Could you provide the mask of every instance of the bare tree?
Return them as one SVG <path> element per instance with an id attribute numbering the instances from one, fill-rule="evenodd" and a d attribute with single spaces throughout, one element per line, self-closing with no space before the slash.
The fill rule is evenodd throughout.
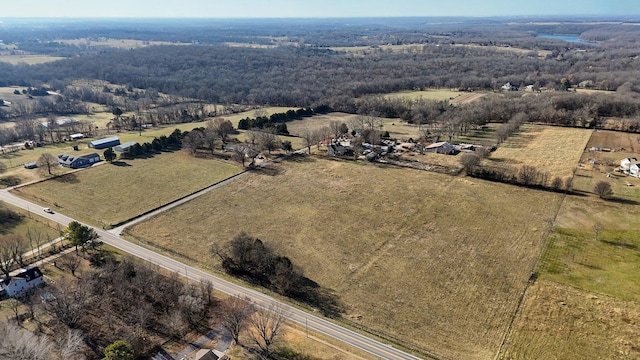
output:
<path id="1" fill-rule="evenodd" d="M 282 144 L 279 138 L 273 129 L 266 129 L 258 133 L 258 142 L 261 148 L 267 150 L 269 154 L 274 150 L 276 150 L 282 146 Z"/>
<path id="2" fill-rule="evenodd" d="M 473 153 L 466 153 L 461 156 L 460 161 L 461 165 L 469 172 L 472 173 L 475 168 L 475 167 L 479 165 L 481 161 L 481 158 L 477 155 Z"/>
<path id="3" fill-rule="evenodd" d="M 207 122 L 207 131 L 210 131 L 221 140 L 224 145 L 227 141 L 228 135 L 232 133 L 234 129 L 232 123 L 228 120 L 223 119 L 225 118 L 216 118 Z"/>
<path id="4" fill-rule="evenodd" d="M 23 256 L 29 246 L 22 236 L 15 234 L 0 237 L 0 270 L 8 277 L 14 265 L 24 266 Z"/>
<path id="5" fill-rule="evenodd" d="M 49 153 L 44 153 L 38 158 L 37 162 L 37 166 L 42 169 L 47 171 L 49 175 L 52 175 L 52 171 L 60 166 L 56 157 Z"/>
<path id="6" fill-rule="evenodd" d="M 599 181 L 594 187 L 593 192 L 601 198 L 604 199 L 609 198 L 613 193 L 610 183 L 609 183 L 605 181 Z"/>
<path id="7" fill-rule="evenodd" d="M 203 132 L 198 130 L 191 130 L 182 140 L 182 145 L 187 148 L 190 154 L 195 155 L 197 151 L 205 142 L 205 138 Z"/>
<path id="8" fill-rule="evenodd" d="M 599 222 L 596 222 L 593 226 L 594 233 L 595 237 L 595 241 L 598 241 L 600 235 L 603 229 L 603 225 Z"/>
<path id="9" fill-rule="evenodd" d="M 67 332 L 67 336 L 59 340 L 58 345 L 59 353 L 61 359 L 73 359 L 82 360 L 86 359 L 84 352 L 85 345 L 84 340 L 82 334 L 79 330 L 75 330 L 69 329 Z"/>
<path id="10" fill-rule="evenodd" d="M 46 360 L 53 359 L 53 346 L 46 336 L 38 336 L 27 330 L 10 323 L 6 322 L 0 324 L 0 337 L 3 341 L 0 342 L 0 358 L 5 359 L 38 360 Z"/>
<path id="11" fill-rule="evenodd" d="M 0 174 L 5 172 L 7 170 L 7 166 L 4 163 L 0 162 Z"/>
<path id="12" fill-rule="evenodd" d="M 519 169 L 518 174 L 518 180 L 524 185 L 530 185 L 535 184 L 539 177 L 539 172 L 535 167 L 528 165 L 524 165 Z"/>
<path id="13" fill-rule="evenodd" d="M 307 130 L 305 130 L 301 135 L 305 145 L 308 149 L 309 154 L 311 154 L 311 146 L 315 143 L 316 135 L 313 131 Z"/>
<path id="14" fill-rule="evenodd" d="M 74 252 L 67 254 L 61 258 L 61 262 L 63 267 L 67 268 L 72 274 L 74 277 L 76 271 L 80 265 L 81 263 L 81 257 L 76 253 L 78 252 Z"/>
<path id="15" fill-rule="evenodd" d="M 286 310 L 280 305 L 275 303 L 265 308 L 263 307 L 257 309 L 249 321 L 252 327 L 250 334 L 254 342 L 258 347 L 260 352 L 260 356 L 265 359 L 270 359 L 272 347 L 284 333 L 284 324 L 287 314 Z"/>
<path id="16" fill-rule="evenodd" d="M 74 286 L 68 283 L 59 282 L 56 287 L 51 289 L 51 298 L 43 304 L 44 309 L 56 318 L 57 320 L 66 325 L 73 328 L 81 318 L 85 311 L 85 303 L 87 299 L 87 295 L 86 288 L 79 286 Z"/>
<path id="17" fill-rule="evenodd" d="M 232 156 L 235 161 L 241 162 L 241 163 L 244 168 L 249 146 L 238 144 L 233 147 L 233 154 Z"/>
<path id="18" fill-rule="evenodd" d="M 235 343 L 239 345 L 240 344 L 239 337 L 240 334 L 245 327 L 247 320 L 251 315 L 255 308 L 248 298 L 243 298 L 239 296 L 231 296 L 221 301 L 220 306 L 220 310 L 222 326 L 230 335 Z"/>

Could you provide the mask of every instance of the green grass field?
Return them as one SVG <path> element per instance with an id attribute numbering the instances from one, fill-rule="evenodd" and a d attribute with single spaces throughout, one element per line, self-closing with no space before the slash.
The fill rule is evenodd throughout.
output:
<path id="1" fill-rule="evenodd" d="M 527 293 L 521 312 L 514 323 L 513 331 L 506 343 L 501 359 L 557 358 L 561 353 L 563 358 L 599 358 L 636 359 L 640 357 L 640 348 L 636 345 L 640 332 L 635 321 L 640 313 L 640 284 L 636 272 L 640 265 L 640 238 L 637 234 L 640 224 L 640 182 L 636 179 L 617 174 L 607 177 L 615 165 L 599 165 L 629 156 L 639 149 L 638 135 L 608 131 L 594 131 L 587 147 L 599 146 L 617 149 L 616 153 L 587 151 L 582 155 L 581 166 L 576 172 L 573 185 L 576 195 L 567 195 L 560 208 L 545 251 L 538 268 L 539 280 Z M 591 192 L 597 181 L 607 181 L 612 185 L 614 200 L 602 200 Z M 597 165 L 590 165 L 589 160 L 595 160 Z"/>
<path id="2" fill-rule="evenodd" d="M 151 158 L 121 161 L 119 165 L 107 163 L 58 178 L 20 188 L 16 195 L 29 199 L 82 221 L 102 226 L 107 226 L 120 222 L 169 202 L 224 179 L 241 171 L 240 167 L 215 160 L 192 157 L 185 152 L 179 151 L 172 153 L 162 153 Z"/>
<path id="3" fill-rule="evenodd" d="M 41 208 L 25 210 L 3 203 L 3 205 L 14 211 L 23 215 L 22 221 L 21 222 L 0 228 L 0 236 L 15 234 L 22 236 L 26 239 L 28 239 L 27 232 L 31 232 L 34 236 L 39 233 L 42 240 L 50 239 L 53 240 L 59 236 L 59 230 L 57 225 L 40 216 Z"/>
<path id="4" fill-rule="evenodd" d="M 512 312 L 541 249 L 547 226 L 559 205 L 560 195 L 464 178 L 454 178 L 422 171 L 384 167 L 366 164 L 306 158 L 298 161 L 287 161 L 265 173 L 254 173 L 128 230 L 129 234 L 152 247 L 167 249 L 210 267 L 216 264 L 214 257 L 207 254 L 210 244 L 226 242 L 242 230 L 262 239 L 301 267 L 306 276 L 338 294 L 346 308 L 345 319 L 400 340 L 410 346 L 429 350 L 451 358 L 486 359 L 495 356 Z"/>

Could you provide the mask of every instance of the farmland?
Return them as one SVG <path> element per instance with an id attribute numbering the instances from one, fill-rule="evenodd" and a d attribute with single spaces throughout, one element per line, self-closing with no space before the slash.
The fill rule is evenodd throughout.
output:
<path id="1" fill-rule="evenodd" d="M 494 355 L 507 327 L 508 320 L 540 251 L 547 226 L 559 204 L 560 195 L 406 169 L 390 169 L 376 166 L 305 158 L 286 162 L 273 168 L 268 174 L 255 173 L 128 230 L 130 235 L 149 245 L 171 250 L 209 266 L 214 263 L 213 256 L 203 259 L 211 243 L 224 243 L 242 230 L 271 244 L 303 269 L 306 276 L 338 294 L 346 309 L 345 318 L 356 325 L 365 327 L 413 347 L 429 350 L 449 357 L 486 358 Z"/>
<path id="2" fill-rule="evenodd" d="M 496 150 L 485 163 L 499 166 L 506 165 L 517 167 L 525 165 L 534 166 L 540 171 L 547 172 L 553 176 L 563 177 L 572 175 L 591 135 L 591 130 L 529 125 L 525 125 L 519 133 L 511 137 Z"/>
<path id="3" fill-rule="evenodd" d="M 621 159 L 638 153 L 638 135 L 611 131 L 595 131 L 592 135 L 574 178 L 574 189 L 578 195 L 565 196 L 559 211 L 538 269 L 539 279 L 527 292 L 520 312 L 502 354 L 503 359 L 524 359 L 533 357 L 549 358 L 561 353 L 571 358 L 605 358 L 638 359 L 638 348 L 635 342 L 638 336 L 636 319 L 640 310 L 638 306 L 640 287 L 637 278 L 639 238 L 636 234 L 640 223 L 638 179 L 612 172 Z M 607 181 L 612 185 L 614 199 L 603 200 L 590 193 L 597 181 Z M 590 151 L 591 147 L 603 147 L 616 152 Z"/>
<path id="4" fill-rule="evenodd" d="M 43 55 L 0 55 L 0 62 L 4 62 L 16 65 L 17 64 L 25 64 L 29 65 L 40 64 L 66 59 L 62 57 L 49 56 Z"/>
<path id="5" fill-rule="evenodd" d="M 117 223 L 176 199 L 226 178 L 240 171 L 240 167 L 215 160 L 203 158 L 193 158 L 183 152 L 157 154 L 151 158 L 122 161 L 103 165 L 80 171 L 47 181 L 20 188 L 17 194 L 58 211 L 62 211 L 82 221 L 104 226 Z M 187 179 L 184 174 L 189 174 Z"/>

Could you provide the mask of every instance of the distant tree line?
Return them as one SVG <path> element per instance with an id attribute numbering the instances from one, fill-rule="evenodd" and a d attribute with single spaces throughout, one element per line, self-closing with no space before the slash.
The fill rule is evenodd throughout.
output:
<path id="1" fill-rule="evenodd" d="M 54 63 L 31 66 L 0 64 L 0 85 L 56 83 L 79 78 L 98 79 L 120 84 L 129 84 L 135 88 L 150 89 L 214 103 L 265 104 L 287 106 L 311 106 L 337 100 L 344 96 L 351 98 L 367 95 L 428 88 L 498 89 L 506 82 L 521 86 L 537 83 L 548 88 L 561 88 L 561 78 L 568 78 L 574 84 L 590 80 L 596 88 L 614 90 L 633 79 L 640 66 L 630 59 L 628 51 L 601 48 L 594 48 L 581 53 L 566 47 L 547 58 L 540 58 L 537 53 L 501 51 L 485 46 L 469 47 L 452 44 L 427 43 L 419 52 L 377 52 L 362 56 L 315 47 L 281 47 L 264 49 L 218 46 L 156 46 L 125 51 L 109 51 L 102 54 L 76 57 Z"/>

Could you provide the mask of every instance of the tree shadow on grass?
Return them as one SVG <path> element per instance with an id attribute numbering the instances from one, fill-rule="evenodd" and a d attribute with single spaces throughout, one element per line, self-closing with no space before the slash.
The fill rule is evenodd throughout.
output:
<path id="1" fill-rule="evenodd" d="M 266 165 L 268 166 L 259 167 L 255 167 L 251 169 L 251 172 L 262 175 L 271 176 L 275 176 L 280 175 L 284 173 L 284 170 L 275 166 L 271 165 Z"/>
<path id="2" fill-rule="evenodd" d="M 310 156 L 303 154 L 294 153 L 283 159 L 283 161 L 291 162 L 306 163 L 310 163 L 318 161 L 312 156 Z"/>
<path id="3" fill-rule="evenodd" d="M 284 346 L 275 350 L 272 355 L 274 359 L 291 360 L 321 360 L 318 358 L 310 355 L 299 353 L 292 349 Z"/>
<path id="4" fill-rule="evenodd" d="M 68 184 L 75 184 L 80 182 L 75 173 L 68 173 L 70 174 L 66 174 L 59 176 L 55 177 L 53 180 L 57 182 Z"/>
<path id="5" fill-rule="evenodd" d="M 118 160 L 119 161 L 115 161 L 111 162 L 111 164 L 116 166 L 123 167 L 128 167 L 133 166 L 128 163 L 124 161 Z"/>
<path id="6" fill-rule="evenodd" d="M 633 250 L 637 250 L 638 248 L 638 246 L 634 244 L 629 244 L 625 242 L 616 241 L 602 240 L 601 241 L 601 242 L 614 246 L 628 249 Z"/>
<path id="7" fill-rule="evenodd" d="M 324 288 L 311 279 L 303 276 L 297 287 L 287 295 L 292 298 L 307 304 L 320 310 L 323 315 L 332 318 L 339 318 L 344 311 L 344 306 L 340 301 L 336 293 L 330 289 Z"/>
<path id="8" fill-rule="evenodd" d="M 640 202 L 636 201 L 636 200 L 620 198 L 616 197 L 610 197 L 606 199 L 606 200 L 611 202 L 628 205 L 639 205 L 640 203 Z"/>

